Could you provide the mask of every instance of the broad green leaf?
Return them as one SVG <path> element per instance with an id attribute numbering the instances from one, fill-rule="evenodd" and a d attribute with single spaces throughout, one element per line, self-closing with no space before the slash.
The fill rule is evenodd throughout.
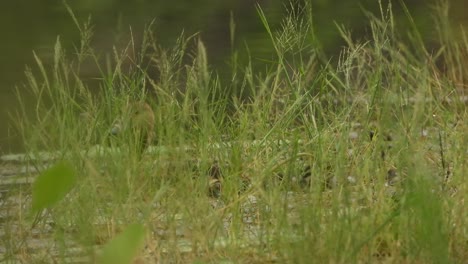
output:
<path id="1" fill-rule="evenodd" d="M 64 198 L 68 192 L 72 189 L 76 181 L 76 174 L 71 165 L 65 162 L 60 162 L 48 169 L 38 176 L 32 187 L 32 210 L 36 212 L 52 206 Z"/>
<path id="2" fill-rule="evenodd" d="M 138 252 L 144 241 L 145 235 L 145 228 L 140 224 L 132 224 L 125 229 L 122 233 L 118 235 L 105 245 L 99 262 L 97 263 L 108 264 L 128 264 L 132 262 Z"/>

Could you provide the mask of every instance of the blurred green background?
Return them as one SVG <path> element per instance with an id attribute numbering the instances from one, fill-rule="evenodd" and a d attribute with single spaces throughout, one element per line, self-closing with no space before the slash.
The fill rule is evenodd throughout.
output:
<path id="1" fill-rule="evenodd" d="M 137 40 L 142 33 L 145 25 L 155 19 L 155 30 L 160 44 L 165 47 L 171 47 L 183 29 L 187 36 L 198 31 L 206 45 L 211 66 L 221 74 L 226 65 L 231 51 L 229 27 L 230 15 L 232 11 L 236 27 L 236 48 L 243 49 L 248 46 L 254 60 L 271 59 L 273 51 L 270 40 L 263 27 L 256 10 L 256 2 L 262 7 L 274 29 L 278 29 L 290 3 L 286 0 L 222 0 L 193 0 L 189 1 L 175 0 L 170 1 L 128 0 L 82 0 L 69 2 L 80 22 L 84 22 L 90 15 L 94 26 L 93 45 L 98 52 L 111 53 L 114 43 L 128 43 L 130 25 Z M 61 0 L 17 0 L 13 1 L 0 1 L 0 36 L 0 153 L 18 152 L 22 150 L 21 140 L 15 130 L 9 113 L 14 113 L 17 108 L 15 87 L 22 87 L 25 81 L 24 70 L 26 65 L 34 66 L 33 50 L 47 64 L 53 62 L 53 47 L 58 35 L 66 49 L 72 52 L 74 45 L 79 47 L 80 39 L 79 32 Z M 368 10 L 379 16 L 378 0 L 311 0 L 313 11 L 315 27 L 322 48 L 330 57 L 337 56 L 340 49 L 344 44 L 338 33 L 335 23 L 346 26 L 357 37 L 369 34 L 368 22 L 362 10 Z M 432 28 L 431 5 L 436 1 L 418 0 L 405 1 L 425 39 L 429 44 L 434 37 Z M 466 0 L 451 0 L 450 14 L 454 25 L 467 24 L 468 16 L 465 6 Z M 393 8 L 396 20 L 404 24 L 405 17 L 399 1 L 393 1 Z M 91 79 L 99 75 L 91 68 L 82 72 L 84 79 Z M 387 1 L 383 1 L 383 5 L 387 6 Z M 301 2 L 295 1 L 297 5 Z"/>

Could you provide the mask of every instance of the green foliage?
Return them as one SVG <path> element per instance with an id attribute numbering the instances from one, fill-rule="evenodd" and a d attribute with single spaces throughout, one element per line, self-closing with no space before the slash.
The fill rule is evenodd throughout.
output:
<path id="1" fill-rule="evenodd" d="M 119 234 L 104 246 L 102 253 L 99 260 L 99 263 L 106 264 L 127 264 L 132 263 L 132 261 L 136 256 L 144 241 L 146 232 L 144 227 L 139 224 L 134 224 L 129 226 L 120 234 Z"/>
<path id="2" fill-rule="evenodd" d="M 40 77 L 28 71 L 29 89 L 36 97 L 37 118 L 23 121 L 20 127 L 32 155 L 47 150 L 52 156 L 72 161 L 80 177 L 75 191 L 70 193 L 66 203 L 57 203 L 49 216 L 54 225 L 51 231 L 65 242 L 71 241 L 89 257 L 95 255 L 95 246 L 116 238 L 104 247 L 103 259 L 131 261 L 146 235 L 144 255 L 152 262 L 279 262 L 310 263 L 311 259 L 329 263 L 424 262 L 435 260 L 441 263 L 466 259 L 467 215 L 463 205 L 468 189 L 465 179 L 467 145 L 466 136 L 466 103 L 462 97 L 467 71 L 459 71 L 467 42 L 444 35 L 439 44 L 442 48 L 431 56 L 413 25 L 408 32 L 397 32 L 391 7 L 381 6 L 380 18 L 368 13 L 372 39 L 358 41 L 341 25 L 338 30 L 347 44 L 335 62 L 323 53 L 314 32 L 311 6 L 307 6 L 285 17 L 281 27 L 275 28 L 260 7 L 258 13 L 275 49 L 274 59 L 266 58 L 263 69 L 254 68 L 250 60 L 245 66 L 240 63 L 234 50 L 231 61 L 232 73 L 227 80 L 219 77 L 208 61 L 210 51 L 199 37 L 181 35 L 172 50 L 159 47 L 151 27 L 146 30 L 140 49 L 134 38 L 124 50 L 115 50 L 105 69 L 87 41 L 83 42 L 75 58 L 67 59 L 58 40 L 54 68 L 49 70 L 37 57 Z M 154 143 L 142 153 L 138 151 L 139 138 L 132 128 L 131 104 L 146 101 L 154 112 Z M 97 64 L 101 74 L 99 95 L 93 94 L 78 74 L 85 62 Z M 219 200 L 208 196 L 213 183 L 221 186 Z M 35 205 L 39 210 L 62 198 L 66 193 L 60 192 L 51 202 Z M 117 136 L 108 134 L 117 122 L 123 132 Z M 137 222 L 145 226 L 134 225 L 116 237 L 122 227 Z M 71 253 L 70 247 L 62 246 L 64 256 Z M 403 36 L 407 33 L 415 37 L 409 42 Z M 84 40 L 90 39 L 89 32 L 82 32 Z M 31 163 L 42 163 L 37 157 Z"/>
<path id="3" fill-rule="evenodd" d="M 409 248 L 409 253 L 416 257 L 437 263 L 450 263 L 450 255 L 448 246 L 449 242 L 448 227 L 444 211 L 443 201 L 440 196 L 440 184 L 434 179 L 427 175 L 431 174 L 429 170 L 425 170 L 418 166 L 418 169 L 414 168 L 410 170 L 411 176 L 408 180 L 406 188 L 404 215 L 408 222 L 404 225 L 412 239 Z"/>
<path id="4" fill-rule="evenodd" d="M 37 212 L 44 209 L 49 208 L 61 201 L 71 190 L 75 186 L 77 179 L 75 170 L 68 162 L 60 162 L 45 170 L 39 175 L 33 184 L 32 191 L 32 211 Z"/>

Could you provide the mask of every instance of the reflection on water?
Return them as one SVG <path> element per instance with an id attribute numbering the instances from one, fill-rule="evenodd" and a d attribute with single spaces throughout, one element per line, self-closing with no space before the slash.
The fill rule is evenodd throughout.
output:
<path id="1" fill-rule="evenodd" d="M 79 1 L 71 5 L 79 21 L 83 23 L 91 13 L 95 34 L 93 45 L 98 51 L 109 52 L 115 43 L 126 43 L 129 38 L 129 25 L 137 39 L 146 24 L 155 19 L 155 29 L 161 45 L 170 47 L 183 29 L 188 35 L 199 31 L 207 47 L 210 63 L 221 73 L 231 50 L 229 26 L 230 13 L 232 12 L 236 25 L 236 47 L 243 48 L 247 42 L 254 61 L 272 58 L 272 47 L 260 21 L 256 10 L 255 1 L 245 0 L 241 1 L 237 0 L 165 1 Z M 17 111 L 14 89 L 16 85 L 20 88 L 25 81 L 24 72 L 25 65 L 34 65 L 32 50 L 47 63 L 52 62 L 53 47 L 58 35 L 68 50 L 72 51 L 74 46 L 79 44 L 79 34 L 62 1 L 48 1 L 45 5 L 42 1 L 0 1 L 0 31 L 2 35 L 0 63 L 0 153 L 17 152 L 22 149 L 21 141 L 14 129 L 8 113 Z M 316 30 L 324 49 L 330 54 L 334 54 L 342 44 L 335 28 L 335 22 L 348 26 L 356 34 L 362 34 L 367 31 L 362 28 L 366 22 L 359 4 L 370 10 L 378 10 L 377 1 L 370 0 L 340 1 L 334 0 L 324 1 L 312 0 Z M 257 1 L 266 14 L 273 28 L 280 24 L 288 1 L 264 1 Z M 424 28 L 430 28 L 429 8 L 426 1 L 412 0 L 406 2 L 424 33 Z M 464 8 L 454 7 L 453 16 L 455 20 L 461 21 L 467 17 L 463 12 Z M 84 78 L 90 79 L 98 74 L 91 69 L 87 72 L 83 72 Z M 451 1 L 452 6 L 463 6 L 464 0 Z M 396 18 L 402 17 L 401 7 L 395 6 Z"/>

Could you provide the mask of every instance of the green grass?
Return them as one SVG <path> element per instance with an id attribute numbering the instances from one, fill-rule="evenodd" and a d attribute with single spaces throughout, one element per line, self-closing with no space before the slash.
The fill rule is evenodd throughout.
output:
<path id="1" fill-rule="evenodd" d="M 390 7 L 382 6 L 381 16 L 367 14 L 371 31 L 369 38 L 358 41 L 342 27 L 337 26 L 347 43 L 340 55 L 331 58 L 322 52 L 314 32 L 313 15 L 309 5 L 285 18 L 282 28 L 272 29 L 260 7 L 258 13 L 275 49 L 274 60 L 266 61 L 262 70 L 253 67 L 252 59 L 242 63 L 238 51 L 233 50 L 229 63 L 230 78 L 222 80 L 208 62 L 208 51 L 199 37 L 181 35 L 172 49 L 162 49 L 149 26 L 141 43 L 130 41 L 127 47 L 115 51 L 105 60 L 92 49 L 90 25 L 77 22 L 83 41 L 70 57 L 57 40 L 53 65 L 45 65 L 36 56 L 37 68 L 26 70 L 28 83 L 18 91 L 22 110 L 17 120 L 29 153 L 44 151 L 56 152 L 57 158 L 71 164 L 77 176 L 74 188 L 40 218 L 34 228 L 45 232 L 58 250 L 57 262 L 63 263 L 73 248 L 82 249 L 85 257 L 97 260 L 102 245 L 109 242 L 127 227 L 136 223 L 144 225 L 147 237 L 137 259 L 148 263 L 167 262 L 311 263 L 463 263 L 468 257 L 466 158 L 468 153 L 466 97 L 467 72 L 463 67 L 468 60 L 468 39 L 463 30 L 459 35 L 450 27 L 445 4 L 441 1 L 434 11 L 435 49 L 425 46 L 416 28 L 401 29 L 393 18 Z M 109 130 L 127 102 L 144 99 L 153 107 L 156 118 L 156 145 L 140 157 L 136 150 L 137 141 L 130 132 L 109 140 Z M 19 249 L 32 236 L 28 207 L 20 207 L 14 221 L 26 230 L 20 235 L 3 236 L 7 260 L 50 261 L 52 253 L 32 254 Z M 216 206 L 208 194 L 209 170 L 214 161 L 218 162 L 223 174 L 221 196 Z M 92 64 L 100 70 L 99 89 L 94 92 L 79 75 L 81 69 Z M 114 150 L 90 155 L 94 145 L 112 146 Z M 399 178 L 390 187 L 386 179 L 389 169 L 395 169 Z M 37 99 L 35 105 L 25 105 L 23 98 L 25 91 Z M 310 166 L 310 185 L 303 185 L 306 166 Z M 235 23 L 231 20 L 231 37 L 235 38 Z M 255 54 L 246 54 L 241 58 L 254 58 Z M 36 114 L 31 118 L 29 113 L 32 107 Z M 369 131 L 375 131 L 374 138 L 369 138 Z M 45 220 L 54 222 L 51 228 Z"/>

